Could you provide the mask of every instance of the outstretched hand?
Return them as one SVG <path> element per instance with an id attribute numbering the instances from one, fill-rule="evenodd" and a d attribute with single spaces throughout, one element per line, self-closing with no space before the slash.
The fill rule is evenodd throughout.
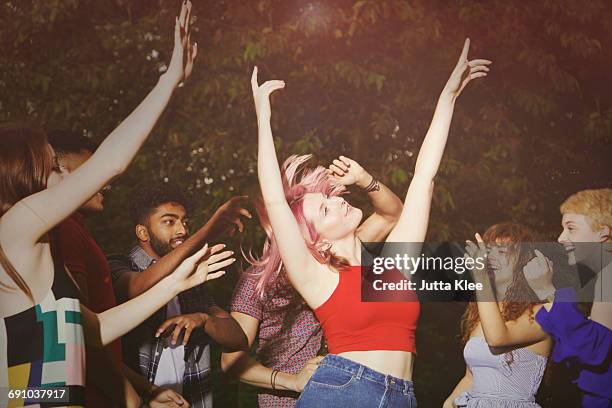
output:
<path id="1" fill-rule="evenodd" d="M 174 47 L 170 63 L 165 75 L 169 77 L 176 86 L 180 86 L 192 73 L 194 60 L 197 54 L 197 43 L 191 44 L 190 37 L 191 32 L 190 27 L 190 23 L 192 4 L 189 0 L 182 3 L 180 14 L 175 20 L 174 41 Z"/>
<path id="2" fill-rule="evenodd" d="M 484 241 L 479 233 L 475 233 L 476 243 L 470 240 L 466 240 L 466 244 L 464 258 L 473 260 L 472 263 L 475 267 L 470 268 L 472 275 L 476 278 L 482 278 L 485 272 L 485 268 L 478 267 L 477 259 L 483 260 L 487 258 L 488 252 Z"/>
<path id="3" fill-rule="evenodd" d="M 476 78 L 485 77 L 490 70 L 488 66 L 493 62 L 485 59 L 480 59 L 468 60 L 468 53 L 470 45 L 470 40 L 468 37 L 465 41 L 463 49 L 458 62 L 453 71 L 445 87 L 445 91 L 451 94 L 456 99 L 471 80 Z"/>
<path id="4" fill-rule="evenodd" d="M 251 219 L 253 217 L 248 210 L 242 207 L 248 200 L 248 196 L 234 196 L 218 208 L 211 219 L 212 228 L 210 232 L 211 236 L 218 236 L 229 230 L 230 235 L 234 235 L 237 229 L 241 234 L 244 230 L 244 226 L 240 217 Z"/>
<path id="5" fill-rule="evenodd" d="M 218 278 L 226 274 L 223 268 L 230 265 L 235 262 L 235 258 L 230 258 L 234 253 L 231 251 L 218 252 L 226 247 L 222 243 L 209 248 L 207 243 L 205 246 L 193 255 L 185 259 L 175 270 L 169 277 L 175 279 L 178 284 L 178 288 L 179 292 L 189 289 L 210 280 Z"/>
<path id="6" fill-rule="evenodd" d="M 258 78 L 257 80 L 258 70 L 255 65 L 251 79 L 251 86 L 258 120 L 269 120 L 271 116 L 271 112 L 270 99 L 269 101 L 270 94 L 276 90 L 284 88 L 286 82 L 279 80 L 272 80 L 264 82 L 262 85 L 258 85 Z"/>

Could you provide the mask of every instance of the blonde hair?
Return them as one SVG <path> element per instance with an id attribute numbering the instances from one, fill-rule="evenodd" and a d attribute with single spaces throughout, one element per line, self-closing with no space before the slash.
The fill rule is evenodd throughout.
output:
<path id="1" fill-rule="evenodd" d="M 608 188 L 602 189 L 591 189 L 579 191 L 569 197 L 561 204 L 560 209 L 561 214 L 574 213 L 586 216 L 591 227 L 595 231 L 605 226 L 612 229 L 612 189 Z"/>

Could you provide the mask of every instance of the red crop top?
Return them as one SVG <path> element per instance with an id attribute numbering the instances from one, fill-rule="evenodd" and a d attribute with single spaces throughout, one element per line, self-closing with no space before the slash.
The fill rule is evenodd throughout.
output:
<path id="1" fill-rule="evenodd" d="M 415 343 L 415 332 L 420 310 L 418 299 L 413 292 L 409 297 L 414 301 L 361 302 L 362 282 L 361 267 L 353 266 L 348 269 L 339 272 L 339 283 L 330 297 L 319 307 L 314 312 L 322 326 L 324 335 L 327 341 L 329 352 L 335 354 L 352 351 L 389 350 L 416 352 Z"/>

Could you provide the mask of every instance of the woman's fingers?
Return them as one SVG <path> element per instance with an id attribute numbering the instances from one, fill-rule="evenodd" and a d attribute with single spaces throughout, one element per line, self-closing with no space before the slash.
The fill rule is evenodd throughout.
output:
<path id="1" fill-rule="evenodd" d="M 475 59 L 468 62 L 468 63 L 470 67 L 474 67 L 480 65 L 488 65 L 492 64 L 492 62 L 491 60 L 483 59 Z"/>
<path id="2" fill-rule="evenodd" d="M 470 73 L 473 73 L 482 71 L 489 72 L 490 70 L 491 69 L 484 65 L 478 65 L 474 67 L 473 66 L 470 70 Z"/>
<path id="3" fill-rule="evenodd" d="M 186 1 L 185 0 L 182 4 L 180 13 L 179 18 L 181 28 L 185 29 L 185 18 L 187 14 L 188 10 L 188 6 Z"/>
<path id="4" fill-rule="evenodd" d="M 486 77 L 487 75 L 487 73 L 483 72 L 476 72 L 478 73 L 470 74 L 470 80 L 482 77 Z"/>
<path id="5" fill-rule="evenodd" d="M 258 73 L 258 69 L 256 65 L 253 70 L 251 78 L 251 82 L 253 93 L 254 93 L 257 91 L 258 87 L 258 78 L 257 80 Z"/>
<path id="6" fill-rule="evenodd" d="M 251 78 L 251 82 L 252 90 L 254 95 L 260 91 L 265 94 L 269 94 L 279 89 L 284 88 L 285 82 L 281 80 L 272 80 L 264 82 L 261 86 L 258 85 L 258 81 L 257 77 L 258 73 L 258 69 L 255 65 Z"/>
<path id="7" fill-rule="evenodd" d="M 466 250 L 471 257 L 472 257 L 477 253 L 479 248 L 478 247 L 475 243 L 469 240 L 467 240 L 466 243 Z"/>
<path id="8" fill-rule="evenodd" d="M 334 164 L 332 164 L 331 166 L 330 164 L 329 170 L 334 174 L 341 177 L 344 176 L 345 172 L 340 168 Z"/>
<path id="9" fill-rule="evenodd" d="M 344 171 L 342 172 L 348 172 L 349 170 L 348 166 L 342 161 L 338 159 L 335 159 L 332 163 Z"/>
<path id="10" fill-rule="evenodd" d="M 194 254 L 193 255 L 186 259 L 186 261 L 190 261 L 197 262 L 205 255 L 208 250 L 208 243 L 206 243 L 203 247 Z"/>
<path id="11" fill-rule="evenodd" d="M 545 264 L 545 259 L 546 259 L 544 255 L 537 249 L 534 251 L 537 258 L 543 264 Z"/>
<path id="12" fill-rule="evenodd" d="M 348 167 L 346 168 L 350 168 L 351 164 L 351 159 L 345 156 L 341 156 L 343 155 L 339 156 L 339 160 L 340 160 Z"/>
<path id="13" fill-rule="evenodd" d="M 459 63 L 466 60 L 469 51 L 470 43 L 470 39 L 468 38 L 466 38 L 461 54 L 459 58 Z"/>
<path id="14" fill-rule="evenodd" d="M 192 64 L 195 59 L 196 58 L 198 49 L 197 42 L 194 42 L 194 46 L 193 44 L 190 60 Z"/>
<path id="15" fill-rule="evenodd" d="M 210 265 L 225 259 L 229 257 L 234 254 L 234 252 L 229 250 L 221 253 L 218 253 L 210 256 L 206 261 L 208 265 Z"/>
<path id="16" fill-rule="evenodd" d="M 284 81 L 278 80 L 270 80 L 272 81 L 267 81 L 263 84 L 262 84 L 260 88 L 266 93 L 264 94 L 270 94 L 276 90 L 284 88 L 285 84 Z"/>
<path id="17" fill-rule="evenodd" d="M 179 17 L 176 17 L 175 20 L 174 42 L 175 49 L 177 47 L 180 47 L 181 43 L 181 37 Z"/>
<path id="18" fill-rule="evenodd" d="M 485 244 L 483 239 L 479 233 L 476 233 L 475 236 L 476 239 L 479 247 L 481 249 L 485 249 Z"/>
<path id="19" fill-rule="evenodd" d="M 237 260 L 234 258 L 230 258 L 223 261 L 218 262 L 214 264 L 209 264 L 208 267 L 208 273 L 213 272 L 221 269 L 234 263 Z"/>
<path id="20" fill-rule="evenodd" d="M 545 256 L 544 256 L 542 252 L 536 249 L 535 254 L 537 258 L 541 268 L 545 270 L 552 270 L 552 261 L 551 261 Z"/>
<path id="21" fill-rule="evenodd" d="M 179 15 L 179 22 L 181 30 L 184 32 L 185 22 L 185 17 L 187 13 L 187 5 L 185 1 L 184 1 L 181 6 L 181 9 Z"/>
<path id="22" fill-rule="evenodd" d="M 217 272 L 211 273 L 207 275 L 206 280 L 207 281 L 213 280 L 222 277 L 225 273 L 225 271 L 219 271 Z"/>
<path id="23" fill-rule="evenodd" d="M 227 246 L 224 244 L 217 244 L 212 247 L 211 247 L 209 255 L 211 256 L 217 253 L 225 248 Z M 210 260 L 210 257 L 209 258 Z"/>
<path id="24" fill-rule="evenodd" d="M 185 31 L 187 35 L 187 38 L 189 38 L 190 32 L 190 23 L 191 15 L 192 3 L 193 2 L 189 1 L 187 3 L 187 10 L 185 18 Z"/>

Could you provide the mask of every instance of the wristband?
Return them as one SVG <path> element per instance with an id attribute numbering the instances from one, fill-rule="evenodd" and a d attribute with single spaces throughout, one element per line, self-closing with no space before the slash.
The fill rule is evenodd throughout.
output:
<path id="1" fill-rule="evenodd" d="M 372 176 L 372 181 L 364 188 L 362 189 L 367 193 L 369 193 L 375 191 L 379 191 L 380 189 L 379 181 L 373 177 Z"/>

